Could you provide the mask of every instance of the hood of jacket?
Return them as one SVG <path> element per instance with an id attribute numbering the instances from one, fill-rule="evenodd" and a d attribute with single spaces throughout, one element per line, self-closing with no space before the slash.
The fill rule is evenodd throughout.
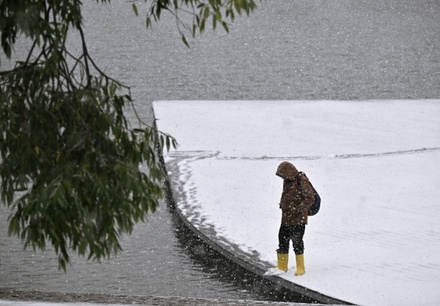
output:
<path id="1" fill-rule="evenodd" d="M 294 178 L 299 172 L 294 165 L 289 162 L 285 161 L 278 166 L 278 168 L 276 174 L 278 176 L 285 180 L 293 180 Z"/>

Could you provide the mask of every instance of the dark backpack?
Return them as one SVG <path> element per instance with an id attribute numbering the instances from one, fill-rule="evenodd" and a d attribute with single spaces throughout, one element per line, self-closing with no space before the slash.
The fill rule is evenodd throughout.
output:
<path id="1" fill-rule="evenodd" d="M 309 182 L 313 190 L 314 194 L 314 201 L 308 213 L 309 216 L 313 216 L 317 214 L 319 212 L 320 208 L 321 199 L 318 193 L 305 174 L 306 173 L 300 172 L 300 174 L 305 176 Z M 300 182 L 301 193 L 302 193 L 302 185 Z M 301 182 L 303 181 L 299 181 Z"/>

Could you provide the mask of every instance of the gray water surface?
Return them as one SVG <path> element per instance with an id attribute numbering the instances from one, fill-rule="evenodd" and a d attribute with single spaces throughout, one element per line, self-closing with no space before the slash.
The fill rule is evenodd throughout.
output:
<path id="1" fill-rule="evenodd" d="M 249 17 L 238 18 L 229 33 L 208 31 L 194 40 L 190 40 L 191 49 L 184 46 L 176 30 L 174 21 L 167 15 L 150 30 L 146 30 L 143 18 L 134 16 L 130 4 L 123 1 L 113 1 L 111 5 L 96 4 L 93 0 L 85 3 L 86 36 L 91 53 L 96 61 L 108 74 L 130 86 L 137 110 L 143 120 L 151 124 L 153 119 L 151 103 L 156 100 L 222 100 L 375 99 L 421 99 L 440 98 L 440 0 L 379 0 L 375 1 L 329 0 L 282 1 L 272 0 L 262 2 L 259 9 Z M 73 257 L 67 275 L 57 270 L 57 261 L 49 249 L 46 253 L 23 251 L 19 239 L 7 237 L 7 208 L 0 208 L 0 288 L 65 292 L 122 294 L 220 298 L 236 298 L 261 299 L 261 297 L 229 282 L 190 256 L 178 236 L 167 206 L 163 202 L 157 213 L 150 215 L 148 223 L 138 224 L 131 236 L 123 238 L 124 251 L 117 258 L 106 260 L 100 264 Z M 133 111 L 127 110 L 128 116 L 135 122 Z M 25 51 L 23 46 L 17 53 Z"/>

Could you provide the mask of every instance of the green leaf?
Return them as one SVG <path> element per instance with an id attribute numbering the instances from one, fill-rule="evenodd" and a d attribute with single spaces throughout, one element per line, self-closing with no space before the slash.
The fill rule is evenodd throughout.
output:
<path id="1" fill-rule="evenodd" d="M 190 47 L 185 36 L 185 35 L 182 34 L 181 38 L 184 44 L 189 48 Z"/>
<path id="2" fill-rule="evenodd" d="M 218 19 L 216 15 L 213 15 L 212 18 L 212 22 L 213 30 L 217 29 L 216 28 L 217 23 L 217 19 Z"/>
<path id="3" fill-rule="evenodd" d="M 170 149 L 171 144 L 170 141 L 170 137 L 166 137 L 166 147 L 168 152 Z"/>
<path id="4" fill-rule="evenodd" d="M 223 21 L 222 24 L 223 27 L 228 34 L 229 32 L 229 28 L 227 23 Z"/>
<path id="5" fill-rule="evenodd" d="M 138 16 L 138 11 L 137 7 L 133 2 L 132 7 L 133 11 L 136 16 Z"/>
<path id="6" fill-rule="evenodd" d="M 210 14 L 210 10 L 209 6 L 206 6 L 204 10 L 203 20 L 204 19 L 208 19 L 208 18 Z"/>

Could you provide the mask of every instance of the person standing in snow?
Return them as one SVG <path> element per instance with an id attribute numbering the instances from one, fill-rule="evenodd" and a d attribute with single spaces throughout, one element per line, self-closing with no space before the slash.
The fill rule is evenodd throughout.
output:
<path id="1" fill-rule="evenodd" d="M 291 239 L 296 257 L 296 270 L 295 275 L 302 275 L 305 273 L 304 258 L 304 245 L 303 238 L 305 231 L 305 227 L 308 220 L 308 213 L 314 201 L 314 195 L 313 188 L 308 179 L 303 173 L 298 171 L 294 165 L 284 160 L 278 167 L 276 174 L 284 180 L 282 194 L 279 206 L 282 211 L 281 225 L 279 231 L 279 247 L 277 250 L 277 269 L 287 272 L 288 268 L 288 264 L 289 244 Z"/>

